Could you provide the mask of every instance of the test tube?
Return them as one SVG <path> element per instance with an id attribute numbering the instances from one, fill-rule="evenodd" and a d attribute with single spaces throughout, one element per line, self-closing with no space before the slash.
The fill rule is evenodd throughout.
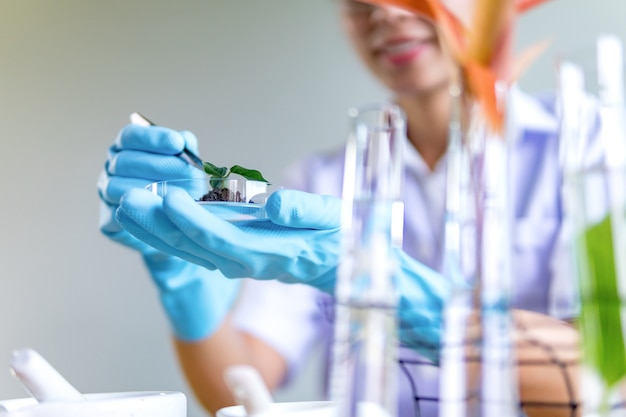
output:
<path id="1" fill-rule="evenodd" d="M 509 143 L 515 131 L 508 112 L 505 132 L 494 132 L 487 125 L 478 107 L 463 108 L 463 91 L 455 87 L 451 91 L 453 104 L 447 158 L 446 219 L 443 258 L 444 276 L 452 282 L 452 294 L 446 302 L 442 332 L 440 394 L 440 417 L 512 417 L 517 415 L 518 399 L 512 348 L 512 328 L 509 304 L 510 300 L 510 208 Z M 503 105 L 507 104 L 507 90 L 498 90 Z M 463 111 L 468 111 L 471 118 L 465 127 L 462 123 Z"/>
<path id="2" fill-rule="evenodd" d="M 404 114 L 400 108 L 390 103 L 379 103 L 351 109 L 349 113 L 350 129 L 346 149 L 343 191 L 344 206 L 342 251 L 336 286 L 336 313 L 331 394 L 337 405 L 337 415 L 342 417 L 395 416 L 397 409 L 396 369 L 397 349 L 397 294 L 395 284 L 395 265 L 391 251 L 402 243 L 403 216 L 402 190 L 403 184 L 403 158 L 406 139 L 406 126 Z"/>

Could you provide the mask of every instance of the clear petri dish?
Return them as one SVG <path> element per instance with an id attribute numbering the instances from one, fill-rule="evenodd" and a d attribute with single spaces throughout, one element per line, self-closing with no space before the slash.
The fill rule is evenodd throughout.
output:
<path id="1" fill-rule="evenodd" d="M 154 194 L 163 197 L 174 188 L 184 190 L 195 200 L 208 211 L 222 219 L 230 222 L 253 221 L 267 220 L 265 209 L 265 202 L 273 190 L 272 186 L 265 182 L 235 178 L 217 179 L 207 176 L 206 178 L 171 180 L 152 183 L 145 187 Z"/>

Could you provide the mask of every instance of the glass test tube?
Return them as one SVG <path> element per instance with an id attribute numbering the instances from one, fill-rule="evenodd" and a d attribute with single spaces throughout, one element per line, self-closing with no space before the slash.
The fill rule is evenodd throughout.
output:
<path id="1" fill-rule="evenodd" d="M 337 415 L 344 417 L 395 416 L 397 412 L 397 334 L 396 314 L 397 298 L 394 275 L 396 266 L 391 253 L 394 246 L 401 245 L 403 222 L 403 206 L 401 200 L 403 177 L 403 150 L 406 140 L 406 127 L 403 112 L 395 105 L 383 103 L 351 109 L 349 113 L 351 129 L 346 148 L 343 197 L 344 201 L 342 254 L 338 273 L 336 291 L 336 314 L 331 395 L 337 404 Z"/>
<path id="2" fill-rule="evenodd" d="M 453 292 L 445 307 L 441 354 L 440 417 L 511 417 L 517 415 L 517 389 L 513 359 L 512 325 L 509 306 L 510 290 L 510 224 L 508 158 L 508 138 L 512 133 L 495 134 L 486 124 L 478 108 L 474 108 L 469 125 L 462 126 L 462 90 L 454 87 L 451 91 L 453 103 L 448 150 L 445 238 L 443 257 L 444 275 L 453 282 Z"/>
<path id="3" fill-rule="evenodd" d="M 582 358 L 580 382 L 580 397 L 582 401 L 581 416 L 623 416 L 626 412 L 626 270 L 626 144 L 626 109 L 624 93 L 624 55 L 622 39 L 610 33 L 593 36 L 590 42 L 582 42 L 562 56 L 557 68 L 560 98 L 561 121 L 560 154 L 564 175 L 564 193 L 566 218 L 573 232 L 571 240 L 573 265 L 576 273 L 579 292 L 571 295 L 580 312 L 579 326 L 582 340 Z"/>

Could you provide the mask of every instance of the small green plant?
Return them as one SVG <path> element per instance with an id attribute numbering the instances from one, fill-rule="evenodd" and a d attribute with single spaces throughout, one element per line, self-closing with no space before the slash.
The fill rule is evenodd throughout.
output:
<path id="1" fill-rule="evenodd" d="M 230 168 L 224 167 L 218 167 L 208 162 L 204 162 L 204 171 L 210 176 L 209 183 L 212 189 L 201 197 L 199 201 L 224 201 L 245 202 L 246 196 L 242 194 L 240 190 L 231 190 L 227 185 L 228 177 L 232 174 L 236 174 L 247 180 L 263 182 L 268 183 L 268 182 L 259 171 L 244 168 L 236 164 Z"/>
<path id="2" fill-rule="evenodd" d="M 268 182 L 258 170 L 247 169 L 238 165 L 235 165 L 230 168 L 224 167 L 220 167 L 208 162 L 204 162 L 204 169 L 207 174 L 211 176 L 210 183 L 213 188 L 217 188 L 223 184 L 223 180 L 231 174 L 237 174 L 248 180 L 262 181 L 268 183 Z"/>

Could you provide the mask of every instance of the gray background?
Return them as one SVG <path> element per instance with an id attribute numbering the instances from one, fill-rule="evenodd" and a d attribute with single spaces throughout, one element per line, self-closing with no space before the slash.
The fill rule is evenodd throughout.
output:
<path id="1" fill-rule="evenodd" d="M 190 393 L 177 368 L 165 320 L 151 282 L 136 255 L 99 235 L 96 181 L 108 147 L 132 111 L 141 111 L 162 125 L 196 132 L 203 157 L 224 165 L 238 163 L 263 170 L 271 180 L 280 177 L 282 168 L 293 158 L 310 151 L 341 145 L 346 133 L 346 111 L 349 106 L 386 98 L 385 94 L 359 66 L 336 24 L 335 0 L 107 0 L 0 0 L 0 206 L 0 398 L 24 397 L 25 391 L 9 374 L 6 364 L 13 349 L 29 346 L 39 351 L 82 392 L 137 390 L 179 390 Z M 521 19 L 518 45 L 545 38 L 553 39 L 554 45 L 527 74 L 521 85 L 535 91 L 551 89 L 554 53 L 565 44 L 602 29 L 624 34 L 623 18 L 626 7 L 624 0 L 555 0 Z M 295 386 L 276 395 L 281 401 L 319 398 L 317 364 L 314 360 Z M 203 415 L 191 396 L 189 416 Z"/>

